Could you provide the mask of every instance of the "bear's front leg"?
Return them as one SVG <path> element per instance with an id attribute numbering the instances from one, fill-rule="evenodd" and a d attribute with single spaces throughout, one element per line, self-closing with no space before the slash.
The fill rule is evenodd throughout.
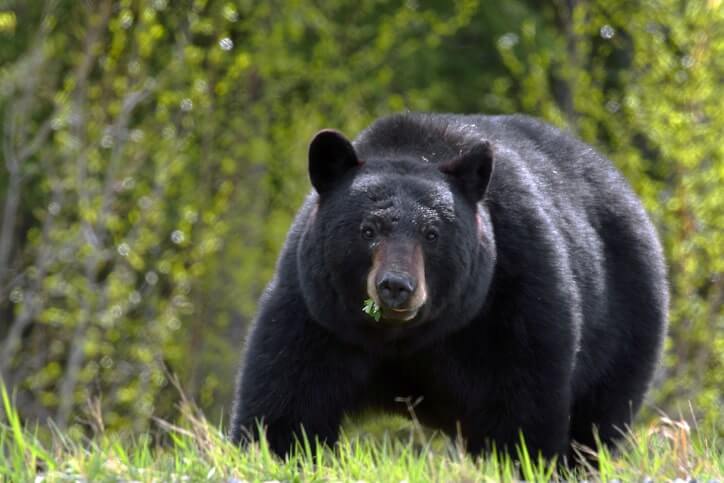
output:
<path id="1" fill-rule="evenodd" d="M 559 463 L 566 454 L 569 442 L 569 394 L 565 379 L 555 383 L 550 379 L 542 379 L 527 371 L 506 370 L 499 364 L 494 370 L 484 375 L 467 374 L 468 385 L 464 400 L 458 400 L 453 404 L 459 407 L 457 421 L 468 452 L 474 456 L 493 452 L 506 453 L 516 460 L 520 457 L 518 450 L 521 444 L 521 434 L 530 458 L 536 461 L 539 454 L 548 460 L 555 457 Z"/>
<path id="2" fill-rule="evenodd" d="M 310 320 L 300 297 L 291 297 L 272 292 L 265 302 L 248 339 L 246 355 L 240 376 L 232 421 L 231 438 L 237 443 L 258 439 L 259 423 L 265 428 L 267 441 L 273 452 L 282 457 L 292 449 L 297 438 L 301 442 L 303 433 L 313 446 L 317 441 L 331 445 L 336 441 L 343 414 L 353 408 L 366 378 L 367 369 L 360 353 L 337 340 L 327 331 Z"/>
<path id="3" fill-rule="evenodd" d="M 570 410 L 571 404 L 572 350 L 565 350 L 566 336 L 562 332 L 549 337 L 551 330 L 541 337 L 522 329 L 523 321 L 519 319 L 482 333 L 474 333 L 475 329 L 464 331 L 451 340 L 451 345 L 446 348 L 447 359 L 438 356 L 435 381 L 442 381 L 447 373 L 458 374 L 458 379 L 447 383 L 447 394 L 460 394 L 453 404 L 459 406 L 455 412 L 460 415 L 460 427 L 469 451 L 473 454 L 490 451 L 494 448 L 517 458 L 516 447 L 520 445 L 522 433 L 529 454 L 535 460 L 539 454 L 548 459 L 555 457 L 560 461 L 567 452 L 569 442 Z"/>
<path id="4" fill-rule="evenodd" d="M 472 418 L 462 428 L 470 453 L 475 454 L 495 450 L 506 452 L 516 460 L 519 456 L 518 449 L 524 439 L 526 449 L 532 460 L 537 460 L 539 454 L 549 460 L 555 457 L 560 463 L 567 452 L 569 441 L 569 414 L 565 395 L 547 396 L 530 388 L 521 386 L 517 392 L 511 386 L 508 401 L 498 401 L 482 405 L 479 410 L 477 418 Z M 553 392 L 558 392 L 552 388 L 547 388 Z"/>

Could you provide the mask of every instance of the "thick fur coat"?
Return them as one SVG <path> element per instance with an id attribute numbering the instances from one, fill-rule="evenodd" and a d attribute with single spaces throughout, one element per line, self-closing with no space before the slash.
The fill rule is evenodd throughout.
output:
<path id="1" fill-rule="evenodd" d="M 424 424 L 455 434 L 459 427 L 469 450 L 475 454 L 492 447 L 513 449 L 523 435 L 530 449 L 547 457 L 568 455 L 572 440 L 593 447 L 595 426 L 603 443 L 617 438 L 638 410 L 658 362 L 666 325 L 668 300 L 664 261 L 656 233 L 635 194 L 611 163 L 587 145 L 545 123 L 525 116 L 473 116 L 430 114 L 400 114 L 378 120 L 351 142 L 335 131 L 321 131 L 310 144 L 309 170 L 313 187 L 292 226 L 247 341 L 230 433 L 236 443 L 256 436 L 258 421 L 265 427 L 272 450 L 285 455 L 303 428 L 308 438 L 334 444 L 343 415 L 376 408 L 382 411 L 407 411 L 396 397 L 423 397 L 415 412 Z M 382 309 L 379 322 L 361 310 L 369 297 Z"/>

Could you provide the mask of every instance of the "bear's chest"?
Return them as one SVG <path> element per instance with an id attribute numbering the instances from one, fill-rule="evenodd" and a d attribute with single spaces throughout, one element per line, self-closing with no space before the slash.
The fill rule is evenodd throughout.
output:
<path id="1" fill-rule="evenodd" d="M 467 371 L 449 371 L 454 361 L 436 357 L 431 353 L 424 357 L 415 357 L 388 361 L 380 365 L 372 374 L 369 393 L 374 400 L 374 405 L 386 411 L 408 417 L 413 415 L 424 424 L 441 428 L 454 428 L 455 422 L 450 418 L 452 414 L 462 414 L 471 403 L 464 396 L 468 389 L 475 388 L 474 393 L 480 394 L 480 389 L 485 383 L 485 376 L 481 374 L 476 375 Z"/>

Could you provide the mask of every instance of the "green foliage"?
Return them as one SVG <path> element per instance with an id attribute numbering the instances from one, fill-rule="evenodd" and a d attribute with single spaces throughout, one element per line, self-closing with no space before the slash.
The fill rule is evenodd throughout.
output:
<path id="1" fill-rule="evenodd" d="M 379 321 L 381 317 L 381 311 L 378 305 L 371 299 L 365 299 L 363 306 L 363 312 L 376 320 L 374 321 Z"/>
<path id="2" fill-rule="evenodd" d="M 228 408 L 244 328 L 254 311 L 256 300 L 272 273 L 275 259 L 292 216 L 308 188 L 304 159 L 307 140 L 322 125 L 335 125 L 354 133 L 379 114 L 402 107 L 401 97 L 389 93 L 406 91 L 391 68 L 422 44 L 438 44 L 468 20 L 475 4 L 464 2 L 427 9 L 368 3 L 328 2 L 324 9 L 301 2 L 194 2 L 190 8 L 174 7 L 166 2 L 104 2 L 95 5 L 73 2 L 49 3 L 45 9 L 30 9 L 20 2 L 9 10 L 24 28 L 3 61 L 0 105 L 6 126 L 7 185 L 17 184 L 19 196 L 14 221 L 1 237 L 12 240 L 12 256 L 0 257 L 0 300 L 6 324 L 0 325 L 0 372 L 17 389 L 28 417 L 51 417 L 62 427 L 84 428 L 75 417 L 87 399 L 100 394 L 107 426 L 139 433 L 154 415 L 171 413 L 174 401 L 165 391 L 164 364 L 182 375 L 185 387 L 213 414 Z M 0 199 L 11 199 L 14 193 L 7 188 Z"/>
<path id="3" fill-rule="evenodd" d="M 500 6 L 473 0 L 418 2 L 343 1 L 314 2 L 196 0 L 182 6 L 167 1 L 0 2 L 0 118 L 3 123 L 0 180 L 0 375 L 15 390 L 24 420 L 52 420 L 74 438 L 91 427 L 82 408 L 99 397 L 103 424 L 124 438 L 145 433 L 153 415 L 172 418 L 176 399 L 163 367 L 170 367 L 212 420 L 221 420 L 228 410 L 243 337 L 297 207 L 308 190 L 305 159 L 308 139 L 320 128 L 334 126 L 352 136 L 379 115 L 404 109 L 470 112 L 529 112 L 571 129 L 614 159 L 644 200 L 664 240 L 671 274 L 671 327 L 664 372 L 656 383 L 653 404 L 674 413 L 691 399 L 703 423 L 721 425 L 724 348 L 723 282 L 724 166 L 719 135 L 724 126 L 720 105 L 724 56 L 720 2 L 581 2 L 572 13 L 556 1 L 542 6 L 514 0 Z M 149 458 L 150 445 L 141 456 L 116 453 L 116 446 L 106 446 L 82 464 L 102 464 L 102 457 Z M 429 468 L 411 456 L 409 472 Z M 349 451 L 376 454 L 363 446 Z"/>

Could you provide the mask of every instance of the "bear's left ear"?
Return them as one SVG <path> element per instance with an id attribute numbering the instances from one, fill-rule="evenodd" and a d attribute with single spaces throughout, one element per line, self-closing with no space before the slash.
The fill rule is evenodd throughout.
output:
<path id="1" fill-rule="evenodd" d="M 348 170 L 361 164 L 350 141 L 342 134 L 336 130 L 326 129 L 317 133 L 310 143 L 309 150 L 309 174 L 311 182 L 317 192 L 321 195 L 331 189 L 334 185 Z"/>
<path id="2" fill-rule="evenodd" d="M 443 163 L 439 167 L 440 171 L 448 175 L 451 179 L 472 202 L 476 203 L 482 199 L 487 189 L 493 171 L 494 163 L 493 148 L 489 141 L 482 141 L 469 149 L 453 160 Z"/>

